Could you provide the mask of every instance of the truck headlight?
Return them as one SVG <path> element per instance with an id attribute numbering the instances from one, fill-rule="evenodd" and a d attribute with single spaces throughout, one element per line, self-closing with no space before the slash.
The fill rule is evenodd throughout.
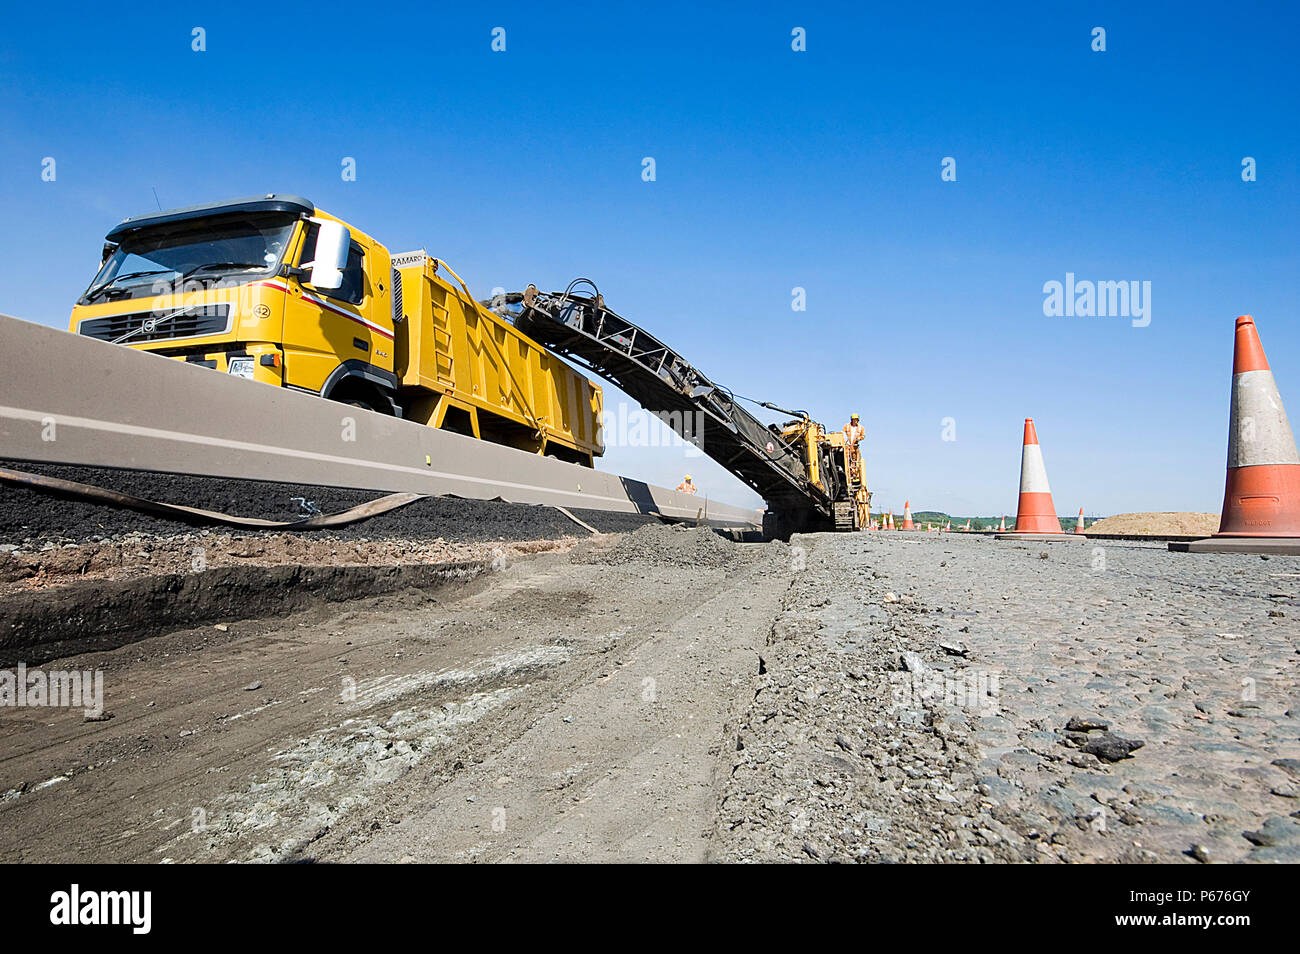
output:
<path id="1" fill-rule="evenodd" d="M 250 356 L 243 357 L 232 357 L 228 359 L 228 373 L 232 375 L 250 379 L 254 379 L 254 358 Z"/>

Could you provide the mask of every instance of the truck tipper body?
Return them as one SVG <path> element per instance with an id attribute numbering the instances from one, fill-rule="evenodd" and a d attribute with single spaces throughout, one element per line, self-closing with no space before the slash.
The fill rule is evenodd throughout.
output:
<path id="1" fill-rule="evenodd" d="M 295 195 L 272 194 L 128 218 L 107 234 L 100 272 L 73 308 L 68 330 L 272 385 L 286 387 L 589 466 L 603 451 L 599 428 L 602 389 L 474 299 L 465 285 L 446 265 L 421 251 L 392 255 L 383 244 Z"/>

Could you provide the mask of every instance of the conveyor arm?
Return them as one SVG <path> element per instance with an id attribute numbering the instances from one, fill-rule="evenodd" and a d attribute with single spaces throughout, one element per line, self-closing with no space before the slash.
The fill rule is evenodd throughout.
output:
<path id="1" fill-rule="evenodd" d="M 801 456 L 781 436 L 777 429 L 764 424 L 739 405 L 734 393 L 714 383 L 662 341 L 606 308 L 602 296 L 588 279 L 577 279 L 562 293 L 541 293 L 532 285 L 523 293 L 504 296 L 496 302 L 521 306 L 513 321 L 522 332 L 555 352 L 609 380 L 757 492 L 773 510 L 813 510 L 827 516 L 832 512 L 832 500 L 810 480 Z M 784 412 L 807 420 L 802 412 Z M 762 406 L 784 410 L 766 403 Z"/>

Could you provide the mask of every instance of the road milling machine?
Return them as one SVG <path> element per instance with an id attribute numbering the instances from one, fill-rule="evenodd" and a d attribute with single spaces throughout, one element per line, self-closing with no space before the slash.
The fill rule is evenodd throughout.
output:
<path id="1" fill-rule="evenodd" d="M 846 447 L 844 433 L 828 430 L 803 411 L 792 411 L 767 402 L 752 402 L 790 418 L 785 424 L 768 426 L 740 405 L 744 399 L 709 379 L 680 354 L 642 328 L 609 310 L 595 285 L 589 279 L 576 279 L 563 292 L 543 293 L 531 284 L 522 292 L 498 296 L 491 304 L 498 313 L 511 316 L 517 329 L 556 354 L 613 383 L 700 450 L 754 489 L 767 503 L 763 529 L 767 538 L 787 538 L 794 532 L 862 530 L 868 526 L 870 501 L 862 455 Z"/>

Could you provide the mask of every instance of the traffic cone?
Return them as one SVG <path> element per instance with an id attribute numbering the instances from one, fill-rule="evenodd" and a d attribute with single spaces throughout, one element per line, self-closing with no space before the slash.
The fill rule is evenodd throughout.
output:
<path id="1" fill-rule="evenodd" d="M 1300 456 L 1275 382 L 1251 316 L 1245 315 L 1236 319 L 1233 378 L 1225 494 L 1218 537 L 1300 537 Z"/>
<path id="2" fill-rule="evenodd" d="M 960 528 L 966 532 L 971 530 L 971 521 L 969 517 L 964 527 Z"/>
<path id="3" fill-rule="evenodd" d="M 1084 521 L 1083 508 L 1081 507 L 1078 514 L 1077 523 L 1074 532 L 1076 534 L 1084 534 Z"/>
<path id="4" fill-rule="evenodd" d="M 1030 417 L 1025 419 L 1020 489 L 1014 533 L 1062 534 L 1059 520 L 1056 513 L 1034 423 Z"/>
<path id="5" fill-rule="evenodd" d="M 912 517 L 910 511 L 910 501 L 905 501 L 905 507 L 901 529 L 905 531 L 909 531 L 915 529 Z"/>
<path id="6" fill-rule="evenodd" d="M 1000 519 L 999 532 L 1006 532 L 1005 521 L 1005 514 Z"/>
<path id="7" fill-rule="evenodd" d="M 894 530 L 894 523 L 892 511 L 888 514 L 887 525 L 886 529 L 890 530 Z"/>

